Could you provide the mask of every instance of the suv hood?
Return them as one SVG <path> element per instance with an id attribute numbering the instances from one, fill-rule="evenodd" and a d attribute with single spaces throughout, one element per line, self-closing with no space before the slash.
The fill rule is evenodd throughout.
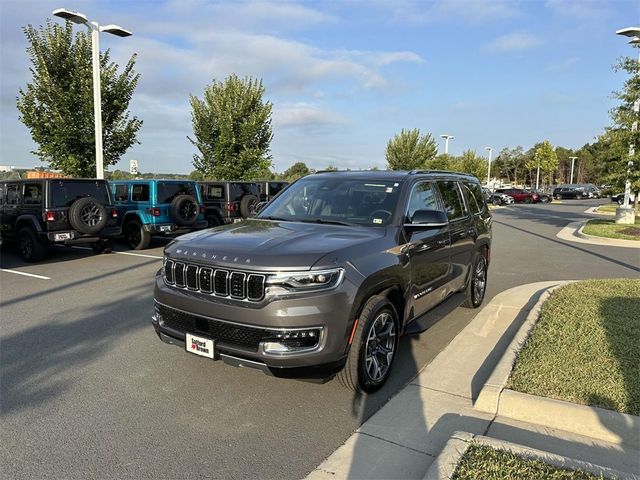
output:
<path id="1" fill-rule="evenodd" d="M 202 264 L 209 264 L 222 267 L 252 270 L 304 270 L 309 269 L 324 256 L 356 245 L 375 241 L 384 237 L 386 228 L 380 227 L 366 227 L 303 223 L 299 222 L 284 222 L 250 219 L 242 222 L 187 234 L 178 238 L 165 248 L 165 253 L 172 258 Z"/>

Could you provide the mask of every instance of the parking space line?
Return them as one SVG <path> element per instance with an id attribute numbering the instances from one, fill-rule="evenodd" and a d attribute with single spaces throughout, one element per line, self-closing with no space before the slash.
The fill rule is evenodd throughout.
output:
<path id="1" fill-rule="evenodd" d="M 9 269 L 0 268 L 0 271 L 26 276 L 39 279 L 46 280 L 51 280 L 51 278 L 45 276 L 33 274 L 28 273 L 15 270 Z"/>
<path id="2" fill-rule="evenodd" d="M 163 259 L 163 256 L 153 255 L 147 254 L 143 254 L 128 252 L 113 251 L 110 253 L 117 254 L 135 256 L 146 258 Z M 70 248 L 85 250 L 91 250 L 91 247 L 73 246 Z"/>

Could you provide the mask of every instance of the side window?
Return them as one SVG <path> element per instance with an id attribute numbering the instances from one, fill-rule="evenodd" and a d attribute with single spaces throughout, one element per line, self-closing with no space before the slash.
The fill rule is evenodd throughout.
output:
<path id="1" fill-rule="evenodd" d="M 115 202 L 118 203 L 126 203 L 128 200 L 128 185 L 126 184 L 117 184 L 115 187 Z"/>
<path id="2" fill-rule="evenodd" d="M 464 182 L 464 187 L 466 191 L 469 205 L 472 213 L 477 214 L 484 210 L 484 199 L 482 189 L 480 185 L 475 183 L 468 183 Z"/>
<path id="3" fill-rule="evenodd" d="M 132 184 L 132 192 L 131 197 L 133 202 L 149 202 L 149 184 Z"/>
<path id="4" fill-rule="evenodd" d="M 464 217 L 466 213 L 459 186 L 456 181 L 439 181 L 438 185 L 443 201 L 444 201 L 445 211 L 449 220 L 455 220 Z"/>
<path id="5" fill-rule="evenodd" d="M 16 184 L 9 184 L 8 186 L 7 184 L 6 197 L 6 204 L 9 205 L 17 205 L 19 202 L 19 192 L 18 185 Z"/>
<path id="6" fill-rule="evenodd" d="M 435 185 L 431 182 L 424 182 L 415 186 L 411 194 L 407 211 L 407 216 L 410 220 L 417 210 L 442 210 L 438 202 L 435 192 Z"/>
<path id="7" fill-rule="evenodd" d="M 24 184 L 23 196 L 23 200 L 25 205 L 37 205 L 42 203 L 42 184 L 36 183 L 31 184 L 27 183 L 28 184 Z"/>
<path id="8" fill-rule="evenodd" d="M 220 200 L 224 198 L 224 189 L 222 185 L 205 185 L 206 190 L 205 197 L 210 200 Z"/>

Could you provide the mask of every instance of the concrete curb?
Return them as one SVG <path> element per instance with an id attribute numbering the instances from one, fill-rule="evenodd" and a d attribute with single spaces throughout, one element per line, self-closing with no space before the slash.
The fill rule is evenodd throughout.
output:
<path id="1" fill-rule="evenodd" d="M 434 461 L 424 477 L 425 480 L 449 480 L 453 478 L 453 474 L 458 463 L 470 445 L 476 443 L 488 446 L 496 449 L 510 452 L 532 460 L 538 460 L 555 467 L 583 471 L 596 476 L 602 475 L 606 478 L 630 480 L 638 480 L 640 476 L 587 462 L 527 447 L 513 443 L 488 437 L 462 432 L 455 432 L 450 439 L 441 453 Z"/>
<path id="2" fill-rule="evenodd" d="M 640 241 L 616 239 L 612 239 L 588 235 L 580 232 L 586 221 L 579 221 L 577 222 L 572 222 L 559 231 L 556 235 L 560 239 L 573 242 L 604 246 L 608 246 L 640 249 Z"/>
<path id="3" fill-rule="evenodd" d="M 539 299 L 535 305 L 531 308 L 527 317 L 514 337 L 482 388 L 474 404 L 474 408 L 488 413 L 497 414 L 499 409 L 499 400 L 505 385 L 509 377 L 517 355 L 528 337 L 531 330 L 537 322 L 539 317 L 542 305 L 549 297 L 554 290 L 566 284 L 572 283 L 572 281 L 563 281 L 554 286 L 549 288 L 541 294 Z"/>
<path id="4" fill-rule="evenodd" d="M 516 392 L 505 387 L 512 370 L 516 357 L 537 321 L 542 305 L 549 297 L 553 291 L 559 287 L 574 282 L 566 281 L 548 289 L 541 295 L 538 301 L 530 311 L 527 317 L 481 390 L 473 406 L 478 410 L 521 421 L 554 428 L 620 445 L 629 445 L 636 449 L 640 448 L 640 417 L 616 412 L 596 407 L 574 404 L 569 402 Z"/>
<path id="5" fill-rule="evenodd" d="M 584 213 L 588 214 L 592 214 L 604 216 L 615 216 L 615 213 L 611 212 L 599 212 L 598 209 L 603 205 L 595 207 L 591 207 L 584 211 Z"/>

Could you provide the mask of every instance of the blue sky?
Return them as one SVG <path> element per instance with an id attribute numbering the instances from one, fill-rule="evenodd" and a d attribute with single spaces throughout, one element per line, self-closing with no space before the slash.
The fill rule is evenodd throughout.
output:
<path id="1" fill-rule="evenodd" d="M 140 172 L 189 172 L 194 148 L 186 138 L 192 132 L 188 94 L 201 96 L 206 84 L 233 73 L 263 78 L 267 99 L 274 103 L 272 153 L 276 172 L 300 160 L 312 167 L 364 168 L 385 165 L 384 152 L 387 140 L 403 128 L 419 128 L 436 136 L 446 133 L 453 135 L 449 153 L 458 154 L 469 148 L 485 154 L 484 147 L 529 146 L 546 138 L 556 145 L 575 148 L 592 141 L 609 122 L 608 111 L 614 104 L 610 91 L 620 88 L 625 76 L 610 69 L 618 57 L 635 53 L 614 31 L 640 23 L 640 1 L 554 0 L 543 1 L 467 0 L 418 1 L 394 0 L 299 2 L 215 2 L 200 0 L 137 1 L 3 0 L 0 6 L 0 164 L 26 166 L 39 164 L 30 152 L 34 147 L 27 129 L 19 121 L 15 101 L 17 90 L 30 79 L 22 25 L 42 25 L 55 8 L 63 7 L 82 12 L 104 24 L 115 23 L 135 32 L 125 39 L 103 34 L 100 47 L 112 49 L 112 55 L 122 66 L 133 52 L 138 52 L 137 70 L 143 75 L 129 110 L 144 120 L 137 145 L 128 150 L 117 168 L 128 169 L 128 160 L 138 159 Z"/>

